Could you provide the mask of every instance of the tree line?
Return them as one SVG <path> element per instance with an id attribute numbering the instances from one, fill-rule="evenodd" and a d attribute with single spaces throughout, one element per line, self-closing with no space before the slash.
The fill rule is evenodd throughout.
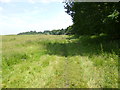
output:
<path id="1" fill-rule="evenodd" d="M 120 2 L 70 2 L 70 0 L 67 0 L 65 3 L 64 8 L 66 9 L 66 13 L 70 15 L 72 18 L 73 23 L 72 28 L 70 31 L 72 35 L 73 34 L 79 37 L 81 35 L 100 35 L 102 33 L 110 36 L 114 38 L 120 38 Z"/>
<path id="2" fill-rule="evenodd" d="M 53 31 L 47 30 L 46 30 L 42 32 L 40 31 L 41 32 L 31 31 L 23 32 L 16 34 L 19 35 L 31 35 L 38 34 L 51 35 L 70 35 L 71 33 L 70 32 L 72 28 L 71 27 L 73 26 L 70 26 L 65 29 L 51 30 Z"/>

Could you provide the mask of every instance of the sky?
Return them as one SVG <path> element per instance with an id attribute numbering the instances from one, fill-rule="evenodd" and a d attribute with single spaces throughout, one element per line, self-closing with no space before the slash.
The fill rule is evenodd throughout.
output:
<path id="1" fill-rule="evenodd" d="M 65 14 L 64 4 L 62 0 L 0 0 L 0 34 L 5 35 L 13 34 L 17 34 L 21 32 L 32 31 L 38 31 L 36 32 L 47 30 L 59 29 L 66 28 L 71 25 L 72 25 L 72 20 L 70 16 L 66 13 Z"/>

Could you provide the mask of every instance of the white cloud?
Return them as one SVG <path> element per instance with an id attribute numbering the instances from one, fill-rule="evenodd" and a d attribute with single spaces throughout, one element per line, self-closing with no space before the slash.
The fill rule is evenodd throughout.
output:
<path id="1" fill-rule="evenodd" d="M 58 13 L 58 14 L 54 19 L 50 20 L 50 21 L 48 25 L 52 25 L 52 28 L 57 29 L 65 28 L 69 26 L 70 25 L 72 25 L 72 22 L 71 17 L 64 12 L 62 12 Z M 52 21 L 52 22 L 51 23 L 51 21 Z"/>
<path id="2" fill-rule="evenodd" d="M 41 31 L 47 30 L 60 29 L 68 27 L 70 25 L 72 25 L 72 21 L 70 16 L 63 12 L 59 12 L 54 18 L 50 18 L 47 20 L 36 20 L 38 19 L 31 16 L 28 16 L 30 17 L 26 19 L 25 15 L 24 17 L 17 16 L 16 18 L 15 16 L 9 17 L 0 15 L 1 19 L 0 17 L 0 23 L 1 27 L 0 25 L 0 30 L 2 30 L 2 34 L 4 35 L 5 34 L 16 34 L 18 33 L 32 30 Z"/>
<path id="3" fill-rule="evenodd" d="M 0 23 L 1 27 L 0 25 L 0 30 L 3 30 L 1 31 L 3 35 L 6 34 L 14 34 L 20 32 L 22 30 L 24 30 L 24 28 L 27 24 L 26 21 L 25 21 L 19 17 L 9 17 L 1 15 L 0 14 L 1 19 L 0 17 Z"/>
<path id="4" fill-rule="evenodd" d="M 62 2 L 64 0 L 36 0 L 42 3 L 46 3 L 57 2 Z"/>
<path id="5" fill-rule="evenodd" d="M 57 14 L 56 17 L 48 19 L 48 20 L 41 21 L 35 22 L 32 24 L 28 24 L 26 27 L 27 29 L 32 30 L 42 31 L 47 30 L 59 29 L 66 28 L 70 25 L 72 25 L 72 21 L 70 16 L 63 12 L 61 12 Z"/>
<path id="6" fill-rule="evenodd" d="M 0 11 L 3 11 L 3 7 L 0 7 Z"/>
<path id="7" fill-rule="evenodd" d="M 12 1 L 13 0 L 0 0 L 0 2 L 4 3 L 8 3 Z"/>
<path id="8" fill-rule="evenodd" d="M 45 3 L 58 2 L 63 2 L 63 0 L 0 0 L 0 2 L 4 3 L 17 2 L 22 2 L 35 3 Z"/>
<path id="9" fill-rule="evenodd" d="M 27 0 L 27 2 L 31 3 L 35 3 L 35 0 Z"/>
<path id="10" fill-rule="evenodd" d="M 64 0 L 27 0 L 28 2 L 33 3 L 45 3 L 58 2 L 62 2 Z"/>

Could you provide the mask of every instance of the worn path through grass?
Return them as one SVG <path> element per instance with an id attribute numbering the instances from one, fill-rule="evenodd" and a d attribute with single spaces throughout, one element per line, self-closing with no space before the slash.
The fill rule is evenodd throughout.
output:
<path id="1" fill-rule="evenodd" d="M 2 87 L 11 88 L 22 88 L 20 87 L 29 88 L 102 88 L 100 87 L 107 88 L 117 88 L 118 86 L 118 51 L 119 49 L 117 41 L 109 41 L 109 42 L 96 37 L 97 36 L 91 37 L 82 37 L 78 39 L 72 38 L 74 39 L 68 39 L 71 37 L 64 35 L 14 35 L 12 36 L 3 36 L 2 60 L 2 74 L 3 78 L 2 83 Z"/>

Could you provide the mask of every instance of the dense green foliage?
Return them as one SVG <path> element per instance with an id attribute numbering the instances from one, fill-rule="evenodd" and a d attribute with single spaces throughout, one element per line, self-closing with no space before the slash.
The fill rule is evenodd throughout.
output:
<path id="1" fill-rule="evenodd" d="M 51 35 L 70 35 L 71 33 L 70 34 L 71 26 L 70 26 L 65 29 L 51 30 L 53 31 L 46 30 L 42 32 L 30 31 L 26 32 L 22 32 L 17 35 L 31 35 L 38 34 Z"/>
<path id="2" fill-rule="evenodd" d="M 120 3 L 116 2 L 117 3 L 113 2 L 93 2 L 95 3 L 91 2 L 88 3 L 84 2 L 66 2 L 65 6 L 66 12 L 70 15 L 71 15 L 73 22 L 73 27 L 71 32 L 76 35 L 80 36 L 81 35 L 96 35 L 94 34 L 99 35 L 101 33 L 103 33 L 111 36 L 115 38 L 120 38 L 120 7 Z"/>
<path id="3" fill-rule="evenodd" d="M 7 88 L 118 88 L 118 49 L 119 49 L 118 45 L 118 41 L 113 41 L 108 39 L 104 36 L 99 37 L 97 36 L 82 36 L 78 39 L 73 38 L 66 35 L 16 35 L 10 36 L 3 36 L 2 60 L 2 87 Z"/>

